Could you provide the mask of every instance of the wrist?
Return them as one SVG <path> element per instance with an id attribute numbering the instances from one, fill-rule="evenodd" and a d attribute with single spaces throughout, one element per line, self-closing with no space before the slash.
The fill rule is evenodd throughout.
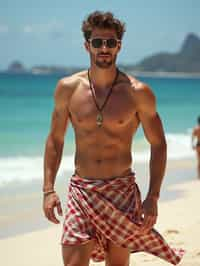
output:
<path id="1" fill-rule="evenodd" d="M 49 183 L 44 185 L 43 186 L 42 191 L 44 192 L 52 190 L 54 190 L 54 184 Z"/>
<path id="2" fill-rule="evenodd" d="M 148 194 L 147 197 L 148 199 L 152 199 L 153 200 L 158 201 L 159 197 L 159 194 Z"/>
<path id="3" fill-rule="evenodd" d="M 44 191 L 43 189 L 43 196 L 45 197 L 51 194 L 53 194 L 57 192 L 53 189 L 49 189 L 51 190 L 46 190 Z"/>

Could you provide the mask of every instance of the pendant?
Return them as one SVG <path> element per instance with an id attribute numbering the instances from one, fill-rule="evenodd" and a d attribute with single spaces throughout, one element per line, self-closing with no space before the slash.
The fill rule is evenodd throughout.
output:
<path id="1" fill-rule="evenodd" d="M 101 127 L 103 122 L 103 117 L 101 113 L 99 113 L 96 118 L 96 122 L 99 127 Z"/>

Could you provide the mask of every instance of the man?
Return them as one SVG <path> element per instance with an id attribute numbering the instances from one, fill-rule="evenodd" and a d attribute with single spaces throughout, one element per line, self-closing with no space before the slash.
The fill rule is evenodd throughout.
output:
<path id="1" fill-rule="evenodd" d="M 129 265 L 130 252 L 139 251 L 146 251 L 163 258 L 174 264 L 178 263 L 182 255 L 173 251 L 159 234 L 152 228 L 157 219 L 157 204 L 166 163 L 166 143 L 161 121 L 157 113 L 155 97 L 150 88 L 136 79 L 119 71 L 116 66 L 116 59 L 121 47 L 125 26 L 109 12 L 104 13 L 97 11 L 89 15 L 87 19 L 83 22 L 82 29 L 85 39 L 85 47 L 90 57 L 90 69 L 62 79 L 58 83 L 55 93 L 55 107 L 52 118 L 51 132 L 47 138 L 44 165 L 44 213 L 49 220 L 54 223 L 59 223 L 53 208 L 57 208 L 58 214 L 62 215 L 60 200 L 54 189 L 55 177 L 61 160 L 65 133 L 69 120 L 74 128 L 76 142 L 75 163 L 75 172 L 70 181 L 67 210 L 65 218 L 62 240 L 62 249 L 64 265 L 83 266 L 89 265 L 90 256 L 96 261 L 106 260 L 106 266 L 125 266 Z M 142 204 L 138 188 L 135 182 L 135 176 L 131 169 L 132 162 L 131 147 L 133 136 L 141 122 L 147 139 L 151 145 L 150 176 L 150 184 L 146 198 Z"/>
<path id="2" fill-rule="evenodd" d="M 192 147 L 195 151 L 196 149 L 197 159 L 197 173 L 199 180 L 200 178 L 200 115 L 197 119 L 197 126 L 193 129 L 192 136 Z"/>

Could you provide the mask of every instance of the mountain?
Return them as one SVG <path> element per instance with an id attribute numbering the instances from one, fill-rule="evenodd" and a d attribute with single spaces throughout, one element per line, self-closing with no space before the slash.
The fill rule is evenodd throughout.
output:
<path id="1" fill-rule="evenodd" d="M 15 61 L 11 63 L 8 67 L 7 72 L 12 73 L 17 73 L 15 74 L 23 73 L 27 72 L 27 71 L 24 66 L 20 61 Z"/>
<path id="2" fill-rule="evenodd" d="M 187 73 L 190 75 L 200 75 L 200 38 L 193 33 L 189 33 L 186 37 L 180 49 L 177 53 L 161 52 L 145 58 L 137 64 L 133 65 L 120 65 L 120 68 L 125 71 L 132 72 L 154 72 L 156 75 L 162 72 L 169 72 L 173 74 Z M 70 75 L 75 72 L 82 70 L 84 68 L 76 67 L 54 66 L 47 66 L 41 65 L 39 66 L 35 66 L 30 69 L 26 69 L 21 62 L 17 61 L 13 61 L 9 66 L 6 72 L 11 73 L 22 73 L 45 74 L 52 74 L 57 73 Z"/>
<path id="3" fill-rule="evenodd" d="M 163 72 L 179 72 L 196 73 L 200 73 L 200 38 L 191 32 L 190 34 L 188 34 L 183 42 L 182 46 L 178 52 L 177 53 L 161 52 L 145 58 L 140 62 L 137 64 L 133 66 L 132 70 L 142 71 Z"/>

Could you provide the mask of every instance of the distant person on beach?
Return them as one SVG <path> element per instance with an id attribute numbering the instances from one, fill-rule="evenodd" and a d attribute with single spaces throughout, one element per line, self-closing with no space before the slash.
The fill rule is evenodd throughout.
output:
<path id="1" fill-rule="evenodd" d="M 64 220 L 62 239 L 62 253 L 65 266 L 88 266 L 91 257 L 94 261 L 106 261 L 106 266 L 125 266 L 129 265 L 130 252 L 145 251 L 161 258 L 173 264 L 178 264 L 183 254 L 181 250 L 176 251 L 169 246 L 162 237 L 153 227 L 157 221 L 158 211 L 158 201 L 166 164 L 166 142 L 161 120 L 157 112 L 155 96 L 149 86 L 138 80 L 134 77 L 124 73 L 117 68 L 116 63 L 117 56 L 122 46 L 122 38 L 125 31 L 125 25 L 110 12 L 101 12 L 97 11 L 92 13 L 83 21 L 82 28 L 85 40 L 85 48 L 90 58 L 90 69 L 63 78 L 58 82 L 55 92 L 55 105 L 52 117 L 51 129 L 46 142 L 44 161 L 43 207 L 45 215 L 48 220 L 56 224 L 60 223 L 55 214 L 55 208 L 59 215 L 63 215 L 59 197 L 54 188 L 56 176 L 62 157 L 65 133 L 70 121 L 75 133 L 76 148 L 74 161 L 75 165 L 74 173 L 70 180 L 68 192 L 67 208 Z M 143 202 L 141 202 L 140 191 L 135 181 L 136 177 L 132 165 L 132 146 L 133 136 L 141 123 L 151 148 L 150 169 L 150 180 L 148 192 Z"/>
<path id="2" fill-rule="evenodd" d="M 197 173 L 199 180 L 200 178 L 200 115 L 197 119 L 197 126 L 194 127 L 192 134 L 192 147 L 195 151 L 196 149 L 197 159 Z"/>

